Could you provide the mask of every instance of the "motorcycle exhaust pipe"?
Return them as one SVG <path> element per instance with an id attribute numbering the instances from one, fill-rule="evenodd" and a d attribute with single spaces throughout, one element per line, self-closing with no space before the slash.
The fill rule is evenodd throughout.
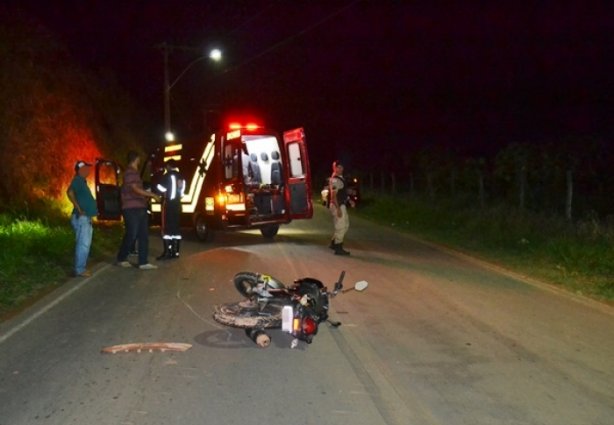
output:
<path id="1" fill-rule="evenodd" d="M 271 337 L 264 331 L 260 329 L 246 329 L 245 331 L 247 336 L 261 348 L 265 348 L 269 346 L 271 342 Z"/>

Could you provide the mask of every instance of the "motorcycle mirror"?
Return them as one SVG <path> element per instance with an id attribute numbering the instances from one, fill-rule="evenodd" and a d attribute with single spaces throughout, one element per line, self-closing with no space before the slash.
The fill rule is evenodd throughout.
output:
<path id="1" fill-rule="evenodd" d="M 335 284 L 334 289 L 334 293 L 337 293 L 343 290 L 343 285 L 342 283 L 345 277 L 345 271 L 342 271 L 340 275 L 339 279 Z"/>
<path id="2" fill-rule="evenodd" d="M 368 288 L 368 282 L 364 280 L 361 281 L 357 282 L 354 286 L 354 290 L 361 292 Z"/>

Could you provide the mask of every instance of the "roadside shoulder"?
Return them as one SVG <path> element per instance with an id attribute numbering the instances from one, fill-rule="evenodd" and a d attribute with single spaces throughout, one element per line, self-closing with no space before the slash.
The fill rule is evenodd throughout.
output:
<path id="1" fill-rule="evenodd" d="M 0 323 L 0 345 L 4 342 L 24 328 L 32 322 L 60 303 L 82 287 L 90 282 L 110 267 L 111 264 L 99 263 L 93 268 L 91 277 L 83 278 L 71 278 L 17 314 Z"/>
<path id="2" fill-rule="evenodd" d="M 512 270 L 502 265 L 480 257 L 473 253 L 466 252 L 458 248 L 435 242 L 417 236 L 404 229 L 399 231 L 400 235 L 414 242 L 421 244 L 459 259 L 476 265 L 480 267 L 503 275 L 532 286 L 563 296 L 612 316 L 614 316 L 614 305 L 608 302 L 595 299 L 581 294 L 577 294 L 555 284 L 546 282 L 523 273 Z M 363 216 L 359 215 L 358 218 L 391 231 L 392 227 L 382 224 Z"/>

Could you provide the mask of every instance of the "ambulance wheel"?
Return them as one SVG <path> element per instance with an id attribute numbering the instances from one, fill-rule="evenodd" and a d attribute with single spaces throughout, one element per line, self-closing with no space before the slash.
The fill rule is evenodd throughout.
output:
<path id="1" fill-rule="evenodd" d="M 201 241 L 205 242 L 209 240 L 212 235 L 212 231 L 204 216 L 199 214 L 196 218 L 194 226 L 195 226 L 195 230 L 197 238 Z"/>
<path id="2" fill-rule="evenodd" d="M 260 229 L 261 233 L 265 238 L 270 239 L 274 238 L 277 234 L 279 230 L 279 225 L 275 225 L 271 224 L 273 225 L 267 225 L 261 228 Z"/>

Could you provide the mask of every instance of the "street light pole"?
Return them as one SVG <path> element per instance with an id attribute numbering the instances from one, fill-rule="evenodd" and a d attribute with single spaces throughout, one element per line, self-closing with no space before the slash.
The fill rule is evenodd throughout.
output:
<path id="1" fill-rule="evenodd" d="M 211 50 L 207 56 L 201 56 L 189 63 L 172 83 L 170 82 L 169 61 L 169 52 L 176 46 L 172 46 L 165 42 L 160 46 L 163 50 L 164 60 L 164 116 L 165 138 L 166 142 L 171 142 L 175 141 L 175 137 L 171 127 L 171 119 L 170 94 L 171 90 L 175 85 L 192 66 L 205 59 L 209 59 L 218 63 L 222 58 L 222 52 L 218 49 Z M 177 46 L 178 49 L 194 51 L 194 48 Z"/>
<path id="2" fill-rule="evenodd" d="M 165 139 L 169 142 L 173 141 L 174 137 L 171 128 L 170 103 L 170 82 L 168 61 L 169 51 L 169 47 L 167 43 L 163 43 L 164 65 L 164 117 L 165 135 Z"/>

